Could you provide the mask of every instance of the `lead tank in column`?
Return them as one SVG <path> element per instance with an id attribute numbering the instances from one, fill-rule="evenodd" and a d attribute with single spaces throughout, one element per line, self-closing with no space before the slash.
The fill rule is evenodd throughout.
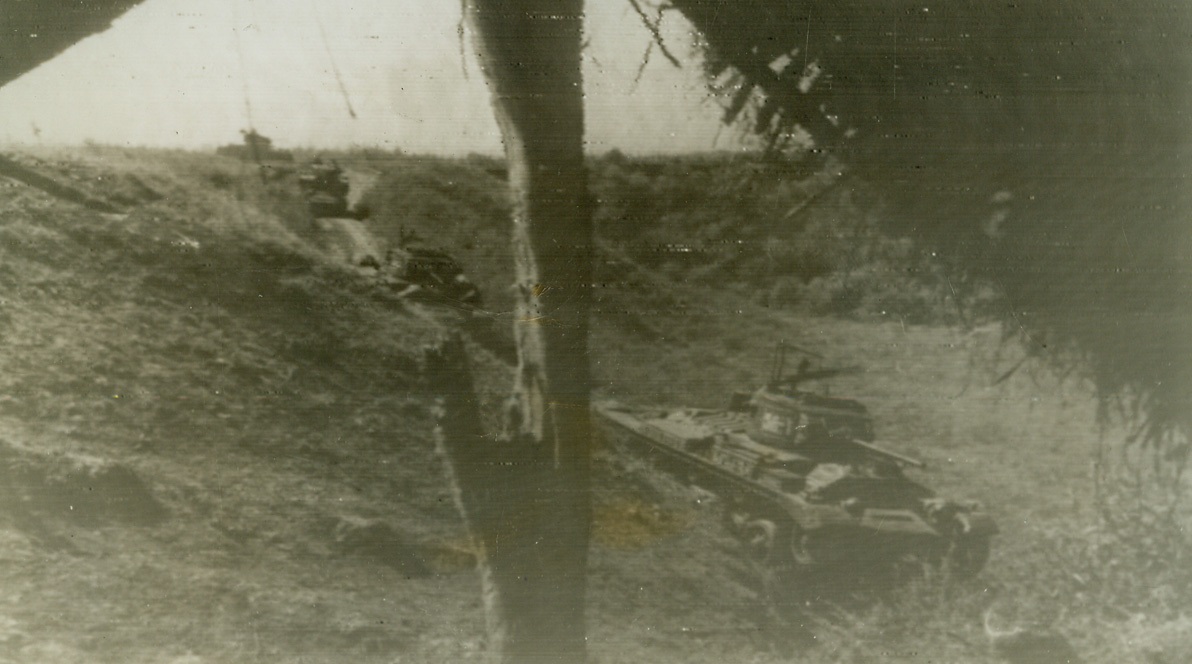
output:
<path id="1" fill-rule="evenodd" d="M 912 561 L 940 565 L 958 578 L 974 575 L 985 565 L 997 526 L 976 502 L 946 499 L 906 476 L 906 467 L 924 468 L 923 463 L 875 444 L 873 421 L 863 403 L 808 389 L 850 369 L 817 368 L 818 354 L 782 343 L 778 348 L 770 381 L 758 390 L 733 394 L 726 410 L 632 407 L 610 401 L 594 404 L 596 426 L 619 448 L 654 459 L 658 467 L 719 496 L 726 507 L 727 523 L 758 558 L 780 568 L 806 572 L 831 566 L 864 566 L 865 570 Z M 802 356 L 795 372 L 786 375 L 784 365 L 789 354 Z"/>

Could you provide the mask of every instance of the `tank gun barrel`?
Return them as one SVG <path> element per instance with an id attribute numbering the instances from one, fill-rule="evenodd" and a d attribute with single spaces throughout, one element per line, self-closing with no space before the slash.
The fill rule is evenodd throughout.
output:
<path id="1" fill-rule="evenodd" d="M 919 460 L 890 451 L 853 437 L 852 442 L 866 450 L 878 455 L 903 464 L 922 469 L 926 467 L 925 463 Z"/>

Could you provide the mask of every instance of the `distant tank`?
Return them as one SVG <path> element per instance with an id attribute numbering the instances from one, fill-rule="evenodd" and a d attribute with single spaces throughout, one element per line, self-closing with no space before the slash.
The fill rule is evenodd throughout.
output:
<path id="1" fill-rule="evenodd" d="M 269 162 L 292 162 L 294 158 L 291 152 L 273 147 L 272 140 L 253 129 L 241 130 L 243 144 L 232 144 L 216 147 L 216 154 L 235 158 L 245 161 L 252 161 L 263 165 Z"/>
<path id="2" fill-rule="evenodd" d="M 333 161 L 329 163 L 323 162 L 321 158 L 316 158 L 298 178 L 298 183 L 306 200 L 312 217 L 316 219 L 323 218 L 360 218 L 357 214 L 349 210 L 348 197 L 350 186 L 341 168 Z"/>
<path id="3" fill-rule="evenodd" d="M 992 537 L 998 532 L 994 521 L 975 502 L 944 499 L 904 475 L 904 467 L 923 468 L 922 462 L 875 445 L 873 422 L 865 406 L 854 400 L 814 392 L 804 387 L 854 369 L 813 368 L 816 353 L 783 344 L 778 347 L 770 382 L 756 391 L 735 393 L 725 410 L 640 408 L 605 401 L 594 405 L 596 424 L 618 447 L 650 457 L 663 469 L 716 495 L 725 503 L 728 526 L 743 540 L 755 556 L 766 564 L 798 573 L 840 566 L 866 570 L 907 562 L 938 564 L 959 578 L 979 573 L 989 556 Z M 804 356 L 793 375 L 784 375 L 784 364 L 789 351 Z"/>
<path id="4" fill-rule="evenodd" d="M 404 241 L 402 246 L 390 249 L 381 268 L 383 281 L 404 298 L 429 297 L 436 300 L 453 302 L 471 307 L 481 306 L 482 300 L 480 291 L 468 277 L 458 262 L 447 253 L 434 249 L 407 245 Z"/>

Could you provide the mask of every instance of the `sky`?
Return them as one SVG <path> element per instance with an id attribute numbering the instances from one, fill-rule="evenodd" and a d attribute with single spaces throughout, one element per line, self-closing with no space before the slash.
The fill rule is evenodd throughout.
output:
<path id="1" fill-rule="evenodd" d="M 148 0 L 116 21 L 109 31 L 87 39 L 0 90 L 0 141 L 12 143 L 76 143 L 203 148 L 239 141 L 239 130 L 252 126 L 282 147 L 370 146 L 433 154 L 496 153 L 501 149 L 484 82 L 466 37 L 462 54 L 457 28 L 461 3 L 450 0 Z M 632 153 L 681 152 L 731 148 L 730 132 L 722 132 L 718 122 L 721 112 L 702 82 L 688 26 L 672 11 L 662 23 L 667 45 L 685 64 L 678 70 L 655 51 L 638 81 L 634 81 L 651 38 L 626 0 L 588 0 L 585 76 L 589 152 L 600 153 L 612 148 Z"/>

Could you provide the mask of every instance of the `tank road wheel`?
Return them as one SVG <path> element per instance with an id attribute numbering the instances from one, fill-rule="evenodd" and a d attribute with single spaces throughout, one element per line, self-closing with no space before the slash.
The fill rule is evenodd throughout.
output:
<path id="1" fill-rule="evenodd" d="M 960 535 L 953 539 L 944 561 L 947 572 L 956 578 L 965 579 L 973 577 L 984 567 L 990 555 L 991 545 L 991 538 L 986 535 Z"/>
<path id="2" fill-rule="evenodd" d="M 759 584 L 758 593 L 770 611 L 783 612 L 794 608 L 792 598 L 797 597 L 800 583 L 812 561 L 804 546 L 805 534 L 797 525 L 789 521 L 778 523 L 771 519 L 753 518 L 749 514 L 741 512 L 728 512 L 728 523 L 731 530 L 743 544 Z"/>
<path id="3" fill-rule="evenodd" d="M 768 612 L 781 612 L 787 586 L 787 572 L 788 564 L 781 546 L 778 525 L 767 519 L 752 519 L 741 524 L 737 532 L 746 549 L 758 583 L 758 596 Z"/>
<path id="4" fill-rule="evenodd" d="M 792 522 L 789 527 L 788 543 L 791 560 L 795 566 L 804 567 L 811 565 L 815 562 L 807 547 L 809 535 L 796 523 Z"/>
<path id="5" fill-rule="evenodd" d="M 751 558 L 760 565 L 772 565 L 777 537 L 777 527 L 774 522 L 766 519 L 757 519 L 746 522 L 741 529 L 741 537 L 746 546 Z"/>

